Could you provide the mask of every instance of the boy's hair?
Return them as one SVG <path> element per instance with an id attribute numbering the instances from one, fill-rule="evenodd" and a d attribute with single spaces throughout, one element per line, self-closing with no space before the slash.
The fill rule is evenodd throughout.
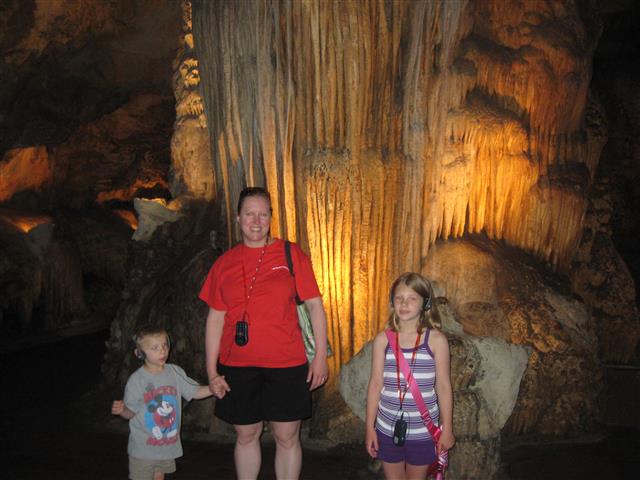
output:
<path id="1" fill-rule="evenodd" d="M 169 336 L 165 328 L 159 325 L 146 324 L 138 328 L 133 336 L 133 340 L 137 349 L 141 349 L 141 343 L 144 338 L 148 336 L 165 335 L 169 340 Z"/>
<path id="2" fill-rule="evenodd" d="M 240 193 L 237 207 L 237 211 L 238 215 L 239 215 L 244 202 L 247 197 L 258 196 L 264 198 L 268 202 L 270 211 L 272 211 L 271 204 L 271 198 L 269 192 L 265 188 L 261 187 L 257 187 L 247 187 L 243 189 Z"/>
<path id="3" fill-rule="evenodd" d="M 441 329 L 441 319 L 433 301 L 433 289 L 431 284 L 425 277 L 418 273 L 412 272 L 407 272 L 399 276 L 393 283 L 390 292 L 391 313 L 387 323 L 387 327 L 396 333 L 399 329 L 399 326 L 393 303 L 395 291 L 399 285 L 403 284 L 410 288 L 423 298 L 423 306 L 421 310 L 418 325 L 418 332 L 421 333 L 427 328 L 436 329 Z"/>

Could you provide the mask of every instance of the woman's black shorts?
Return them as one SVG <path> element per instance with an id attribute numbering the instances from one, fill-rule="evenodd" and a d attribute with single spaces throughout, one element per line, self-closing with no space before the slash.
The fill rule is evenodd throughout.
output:
<path id="1" fill-rule="evenodd" d="M 222 400 L 216 400 L 215 416 L 233 425 L 247 425 L 257 423 L 261 421 L 272 421 L 285 422 L 305 419 L 311 417 L 311 393 L 306 379 L 308 371 L 308 363 L 299 366 L 285 368 L 235 367 L 218 365 L 218 373 L 224 376 L 231 389 Z"/>

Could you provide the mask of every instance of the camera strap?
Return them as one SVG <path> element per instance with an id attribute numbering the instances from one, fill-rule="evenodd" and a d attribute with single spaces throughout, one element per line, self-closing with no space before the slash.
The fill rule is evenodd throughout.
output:
<path id="1" fill-rule="evenodd" d="M 243 277 L 244 297 L 244 304 L 245 306 L 243 316 L 241 320 L 248 322 L 247 310 L 248 306 L 260 267 L 268 244 L 269 238 L 268 238 L 260 253 L 255 270 L 252 277 L 250 281 L 249 288 L 247 289 L 246 275 L 244 257 L 245 249 L 246 247 L 243 243 L 242 248 L 243 257 L 241 262 L 242 268 Z"/>

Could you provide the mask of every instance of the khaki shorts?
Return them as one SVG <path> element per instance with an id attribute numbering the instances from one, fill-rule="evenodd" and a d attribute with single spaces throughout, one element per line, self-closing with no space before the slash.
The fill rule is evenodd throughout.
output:
<path id="1" fill-rule="evenodd" d="M 174 473 L 176 470 L 176 464 L 174 459 L 167 460 L 153 459 L 140 459 L 129 456 L 129 479 L 134 480 L 153 480 L 154 474 L 156 472 L 169 473 Z"/>

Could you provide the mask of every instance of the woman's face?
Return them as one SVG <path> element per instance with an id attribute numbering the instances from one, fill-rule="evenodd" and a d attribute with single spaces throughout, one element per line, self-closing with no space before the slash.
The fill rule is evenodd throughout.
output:
<path id="1" fill-rule="evenodd" d="M 237 218 L 245 245 L 252 247 L 259 247 L 265 245 L 269 233 L 271 217 L 269 202 L 263 196 L 251 196 L 244 199 L 240 212 Z"/>

